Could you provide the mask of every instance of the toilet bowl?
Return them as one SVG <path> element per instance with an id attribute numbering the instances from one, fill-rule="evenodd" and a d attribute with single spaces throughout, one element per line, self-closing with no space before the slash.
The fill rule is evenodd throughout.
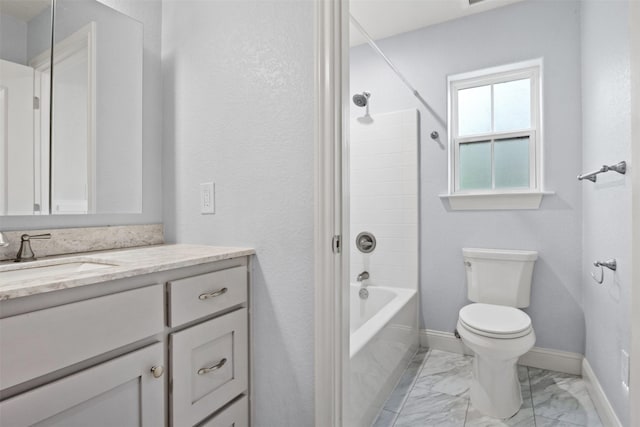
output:
<path id="1" fill-rule="evenodd" d="M 467 278 L 468 298 L 472 303 L 463 307 L 459 313 L 457 329 L 462 341 L 474 352 L 473 372 L 470 394 L 471 404 L 479 411 L 492 417 L 503 419 L 511 417 L 518 412 L 522 404 L 522 398 L 517 369 L 517 360 L 532 348 L 535 342 L 535 334 L 529 316 L 520 309 L 529 306 L 533 267 L 538 254 L 534 251 L 527 251 L 492 249 L 477 249 L 463 248 L 463 255 Z"/>
<path id="2" fill-rule="evenodd" d="M 462 340 L 474 353 L 473 375 L 470 391 L 470 396 L 473 406 L 484 414 L 501 419 L 509 418 L 518 412 L 522 404 L 522 398 L 517 369 L 517 359 L 532 348 L 535 342 L 535 336 L 529 316 L 516 308 L 491 304 L 475 303 L 463 307 L 460 312 L 457 329 Z"/>

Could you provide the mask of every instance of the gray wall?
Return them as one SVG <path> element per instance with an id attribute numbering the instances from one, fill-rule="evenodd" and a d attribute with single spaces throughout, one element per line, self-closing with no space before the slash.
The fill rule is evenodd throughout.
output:
<path id="1" fill-rule="evenodd" d="M 143 136 L 142 149 L 142 214 L 114 214 L 0 217 L 0 230 L 11 230 L 47 228 L 59 228 L 83 226 L 156 223 L 162 222 L 162 176 L 161 172 L 162 154 L 162 90 L 160 57 L 161 37 L 161 16 L 162 8 L 160 0 L 139 1 L 135 0 L 102 0 L 101 2 L 140 21 L 143 25 L 143 99 L 142 132 Z"/>
<path id="2" fill-rule="evenodd" d="M 596 184 L 585 182 L 583 186 L 583 265 L 582 282 L 586 328 L 586 357 L 624 426 L 630 425 L 628 395 L 621 384 L 621 348 L 629 352 L 631 283 L 631 175 L 609 173 L 599 176 Z M 588 0 L 582 3 L 581 23 L 582 27 L 583 169 L 590 170 L 622 160 L 631 160 L 631 111 L 629 2 Z M 597 285 L 589 276 L 594 259 L 617 258 L 618 266 L 616 273 L 606 270 L 604 285 Z"/>
<path id="3" fill-rule="evenodd" d="M 7 14 L 0 13 L 0 58 L 14 62 L 19 64 L 26 65 L 27 59 L 27 23 Z"/>
<path id="4" fill-rule="evenodd" d="M 168 241 L 254 247 L 257 251 L 252 280 L 253 329 L 252 354 L 255 426 L 309 426 L 313 425 L 313 167 L 313 3 L 305 1 L 230 1 L 166 1 L 163 5 L 163 47 L 165 166 L 165 223 Z M 199 215 L 199 183 L 215 181 L 216 215 Z"/>
<path id="5" fill-rule="evenodd" d="M 580 16 L 577 1 L 521 3 L 381 40 L 378 44 L 428 102 L 435 115 L 419 102 L 379 57 L 367 45 L 351 48 L 351 92 L 371 91 L 371 114 L 417 107 L 421 109 L 421 278 L 422 326 L 429 329 L 451 332 L 455 328 L 459 309 L 467 303 L 461 247 L 533 249 L 540 253 L 534 272 L 531 306 L 526 310 L 532 318 L 537 337 L 536 346 L 583 353 L 585 328 L 581 305 L 581 197 L 582 185 L 574 178 L 581 169 Z M 438 195 L 447 192 L 447 75 L 541 57 L 544 61 L 544 161 L 546 189 L 556 191 L 554 196 L 544 196 L 540 210 L 520 211 L 450 211 Z M 428 136 L 433 129 L 440 133 L 440 142 L 434 141 Z M 363 111 L 352 107 L 352 117 Z"/>

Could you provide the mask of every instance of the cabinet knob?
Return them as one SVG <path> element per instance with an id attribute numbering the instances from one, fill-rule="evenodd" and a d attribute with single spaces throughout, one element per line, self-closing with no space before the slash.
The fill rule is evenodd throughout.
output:
<path id="1" fill-rule="evenodd" d="M 164 371 L 164 367 L 161 365 L 157 365 L 159 366 L 153 366 L 150 371 L 155 378 L 159 378 L 163 375 Z"/>

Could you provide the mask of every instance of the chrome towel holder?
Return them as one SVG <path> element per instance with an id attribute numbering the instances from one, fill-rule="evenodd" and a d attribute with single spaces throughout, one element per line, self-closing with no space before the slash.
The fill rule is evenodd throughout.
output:
<path id="1" fill-rule="evenodd" d="M 600 267 L 600 278 L 599 280 L 593 272 L 591 274 L 592 278 L 599 284 L 602 284 L 604 280 L 604 275 L 603 266 L 615 272 L 617 268 L 617 263 L 616 259 L 611 258 L 606 261 L 595 261 L 593 266 Z"/>
<path id="2" fill-rule="evenodd" d="M 627 165 L 625 161 L 622 161 L 612 166 L 603 165 L 599 170 L 595 171 L 585 174 L 578 175 L 577 179 L 582 180 L 586 179 L 591 181 L 596 182 L 598 174 L 610 171 L 614 171 L 622 174 L 626 174 Z"/>

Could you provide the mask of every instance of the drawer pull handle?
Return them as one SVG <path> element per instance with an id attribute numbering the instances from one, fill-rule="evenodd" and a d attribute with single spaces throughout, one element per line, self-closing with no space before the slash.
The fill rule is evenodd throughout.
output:
<path id="1" fill-rule="evenodd" d="M 199 300 L 204 300 L 217 297 L 222 295 L 226 293 L 228 290 L 226 287 L 216 291 L 208 293 L 204 293 L 198 296 Z"/>
<path id="2" fill-rule="evenodd" d="M 228 359 L 224 358 L 221 361 L 214 365 L 209 367 L 199 369 L 197 372 L 198 375 L 204 375 L 215 371 L 221 368 L 226 364 L 227 360 Z"/>
<path id="3" fill-rule="evenodd" d="M 153 366 L 150 370 L 154 378 L 159 378 L 163 375 L 164 371 L 164 367 L 161 365 L 157 365 L 159 366 Z"/>

